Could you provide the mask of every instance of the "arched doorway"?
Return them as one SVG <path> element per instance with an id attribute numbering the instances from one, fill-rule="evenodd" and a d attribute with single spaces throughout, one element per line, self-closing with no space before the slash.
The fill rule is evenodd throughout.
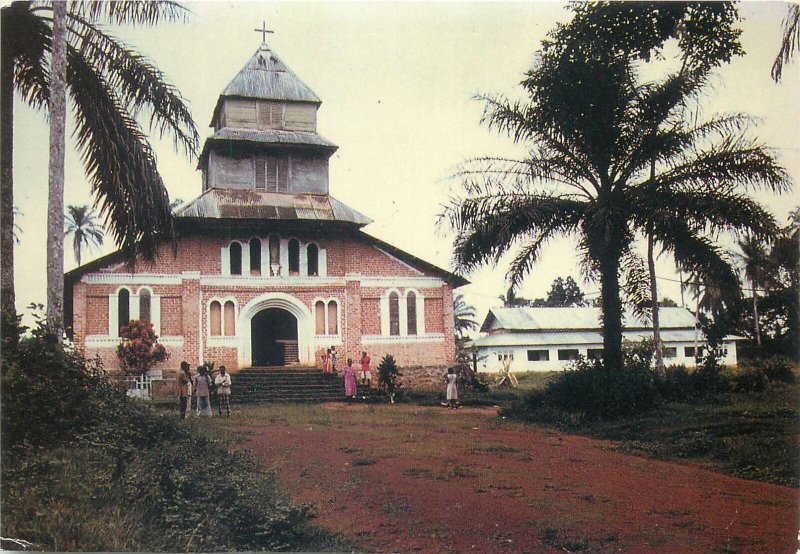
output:
<path id="1" fill-rule="evenodd" d="M 265 308 L 251 318 L 251 350 L 253 366 L 283 366 L 299 363 L 298 348 L 298 322 L 296 317 L 287 310 L 280 308 Z"/>

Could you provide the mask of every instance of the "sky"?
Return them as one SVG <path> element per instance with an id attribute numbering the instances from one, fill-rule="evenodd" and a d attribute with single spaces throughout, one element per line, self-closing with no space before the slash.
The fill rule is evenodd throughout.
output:
<path id="1" fill-rule="evenodd" d="M 330 195 L 375 220 L 364 231 L 443 268 L 451 269 L 452 235 L 437 224 L 437 216 L 458 184 L 451 177 L 458 164 L 474 156 L 520 156 L 525 150 L 480 124 L 483 106 L 474 95 L 499 93 L 515 99 L 523 96 L 519 84 L 548 31 L 571 17 L 564 4 L 555 2 L 467 3 L 445 2 L 185 2 L 191 13 L 187 22 L 140 29 L 113 27 L 109 31 L 150 58 L 185 97 L 203 139 L 211 134 L 209 124 L 218 95 L 259 47 L 262 34 L 253 31 L 267 21 L 269 47 L 324 101 L 318 113 L 318 133 L 340 146 L 330 161 Z M 781 37 L 781 23 L 789 5 L 781 2 L 740 2 L 745 55 L 718 70 L 699 107 L 706 118 L 718 113 L 744 112 L 758 118 L 751 135 L 774 149 L 796 184 L 800 179 L 800 111 L 800 59 L 785 68 L 782 83 L 773 83 L 769 74 Z M 17 97 L 15 108 L 14 160 L 15 204 L 19 210 L 20 243 L 16 247 L 16 288 L 18 312 L 32 302 L 46 302 L 47 126 L 43 114 L 31 110 Z M 518 292 L 518 297 L 544 297 L 555 277 L 572 275 L 592 299 L 600 285 L 581 281 L 574 240 L 565 239 L 550 243 Z M 201 176 L 195 161 L 175 152 L 171 139 L 151 138 L 170 197 L 191 200 L 201 193 Z M 472 283 L 459 290 L 476 309 L 480 322 L 489 308 L 501 305 L 498 296 L 506 291 L 507 260 L 496 266 L 488 266 L 466 276 Z M 72 139 L 68 136 L 65 204 L 91 204 L 93 199 Z M 672 260 L 662 255 L 657 262 L 660 294 L 681 303 L 681 296 Z M 797 191 L 780 196 L 756 195 L 783 222 L 800 201 Z M 115 250 L 110 238 L 105 246 L 82 254 L 85 262 Z M 65 247 L 66 270 L 76 267 L 70 244 Z"/>

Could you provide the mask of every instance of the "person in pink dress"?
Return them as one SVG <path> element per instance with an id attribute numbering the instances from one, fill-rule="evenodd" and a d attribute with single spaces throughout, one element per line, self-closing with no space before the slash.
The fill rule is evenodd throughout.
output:
<path id="1" fill-rule="evenodd" d="M 351 399 L 355 397 L 357 388 L 356 381 L 356 371 L 353 366 L 352 359 L 348 358 L 343 371 L 345 390 L 345 395 L 347 399 Z"/>

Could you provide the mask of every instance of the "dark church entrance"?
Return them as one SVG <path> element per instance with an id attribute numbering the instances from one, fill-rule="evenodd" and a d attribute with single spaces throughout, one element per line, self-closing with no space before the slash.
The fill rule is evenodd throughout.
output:
<path id="1" fill-rule="evenodd" d="M 298 330 L 297 319 L 286 310 L 278 308 L 268 308 L 261 311 L 253 317 L 251 321 L 252 366 L 283 366 L 298 363 Z"/>

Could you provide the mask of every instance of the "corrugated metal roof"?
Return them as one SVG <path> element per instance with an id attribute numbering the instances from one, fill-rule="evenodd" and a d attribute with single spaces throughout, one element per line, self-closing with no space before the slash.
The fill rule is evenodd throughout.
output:
<path id="1" fill-rule="evenodd" d="M 267 192 L 248 189 L 210 189 L 194 200 L 179 208 L 175 215 L 180 218 L 246 219 L 315 220 L 323 220 L 347 222 L 363 226 L 373 222 L 369 218 L 331 197 L 326 195 L 296 194 Z"/>
<path id="2" fill-rule="evenodd" d="M 288 67 L 264 42 L 251 58 L 223 91 L 222 96 L 232 96 L 276 100 L 297 101 L 321 103 L 320 98 L 288 68 Z"/>
<path id="3" fill-rule="evenodd" d="M 601 308 L 589 307 L 580 307 L 552 308 L 516 307 L 514 308 L 491 308 L 480 331 L 488 331 L 496 329 L 519 330 L 590 330 L 600 328 Z M 678 307 L 659 308 L 660 326 L 665 329 L 670 328 L 694 328 L 694 317 L 687 309 Z M 652 328 L 651 323 L 638 320 L 632 313 L 626 313 L 623 322 L 623 326 L 628 329 L 643 329 Z"/>
<path id="4" fill-rule="evenodd" d="M 215 132 L 208 140 L 231 140 L 273 144 L 277 143 L 302 145 L 321 146 L 337 149 L 336 145 L 314 132 L 275 130 L 238 129 L 226 127 Z"/>
<path id="5" fill-rule="evenodd" d="M 603 339 L 600 332 L 586 331 L 566 331 L 562 332 L 535 332 L 513 333 L 499 333 L 482 337 L 471 342 L 477 347 L 516 346 L 549 346 L 572 345 L 588 345 L 602 348 Z M 667 344 L 674 343 L 692 343 L 695 339 L 694 330 L 675 329 L 677 330 L 661 330 L 661 341 Z M 639 341 L 645 338 L 652 338 L 652 333 L 644 331 L 627 331 L 622 334 L 626 340 Z M 742 338 L 734 335 L 725 336 L 725 341 L 738 340 Z M 705 338 L 700 334 L 698 338 L 701 343 L 705 343 Z"/>

